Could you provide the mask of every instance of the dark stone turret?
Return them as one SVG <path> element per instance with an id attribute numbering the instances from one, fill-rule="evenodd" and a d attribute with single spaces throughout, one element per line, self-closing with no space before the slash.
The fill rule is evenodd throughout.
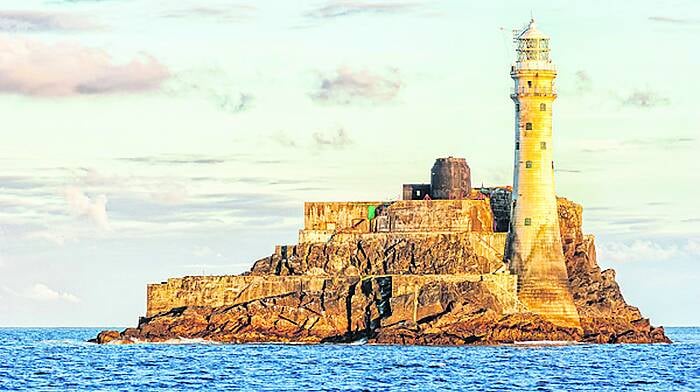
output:
<path id="1" fill-rule="evenodd" d="M 437 158 L 431 172 L 431 197 L 434 199 L 451 199 L 451 200 L 468 198 L 471 191 L 471 184 L 470 169 L 465 159 L 461 158 L 447 157 L 449 158 Z"/>

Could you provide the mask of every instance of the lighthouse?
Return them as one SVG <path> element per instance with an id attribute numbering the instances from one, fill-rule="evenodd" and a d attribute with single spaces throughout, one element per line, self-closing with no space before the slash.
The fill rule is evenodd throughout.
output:
<path id="1" fill-rule="evenodd" d="M 571 293 L 560 234 L 557 202 L 554 183 L 554 169 L 552 135 L 552 120 L 553 104 L 557 96 L 554 83 L 557 73 L 550 57 L 550 38 L 538 30 L 534 18 L 526 28 L 514 35 L 517 59 L 510 69 L 514 85 L 511 97 L 515 104 L 514 176 L 512 198 L 511 220 L 505 257 L 511 272 L 518 275 L 518 298 L 525 310 L 539 315 L 557 325 L 580 328 L 580 321 Z"/>

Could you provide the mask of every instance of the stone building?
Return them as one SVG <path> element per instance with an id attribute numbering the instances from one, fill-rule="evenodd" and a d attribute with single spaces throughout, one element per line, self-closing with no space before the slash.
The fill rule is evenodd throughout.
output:
<path id="1" fill-rule="evenodd" d="M 403 184 L 403 200 L 420 200 L 424 199 L 449 200 L 468 199 L 472 190 L 471 183 L 471 175 L 469 166 L 464 158 L 456 158 L 451 156 L 446 158 L 437 158 L 431 170 L 431 180 L 430 184 L 421 183 L 419 184 Z"/>

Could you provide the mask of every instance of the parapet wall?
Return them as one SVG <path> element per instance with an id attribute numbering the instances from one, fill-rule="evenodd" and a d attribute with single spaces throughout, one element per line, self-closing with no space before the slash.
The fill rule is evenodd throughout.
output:
<path id="1" fill-rule="evenodd" d="M 164 283 L 147 285 L 147 318 L 174 308 L 189 306 L 219 307 L 231 306 L 265 298 L 285 296 L 294 293 L 317 293 L 322 291 L 328 283 L 353 285 L 362 280 L 378 278 L 380 276 L 344 276 L 338 277 L 315 276 L 193 276 L 169 279 Z M 437 282 L 482 282 L 497 299 L 506 313 L 517 312 L 517 276 L 506 274 L 470 275 L 383 275 L 391 278 L 392 296 L 396 297 L 413 293 L 417 295 L 424 286 Z"/>
<path id="2" fill-rule="evenodd" d="M 305 202 L 304 229 L 300 231 L 299 243 L 312 242 L 326 242 L 332 235 L 342 233 L 366 233 L 459 232 L 493 232 L 494 218 L 488 200 L 402 200 L 389 203 L 373 202 Z"/>
<path id="3" fill-rule="evenodd" d="M 317 230 L 334 231 L 342 229 L 348 229 L 362 222 L 368 220 L 368 211 L 369 207 L 381 206 L 382 202 L 372 201 L 366 202 L 308 202 L 304 203 L 304 230 Z"/>

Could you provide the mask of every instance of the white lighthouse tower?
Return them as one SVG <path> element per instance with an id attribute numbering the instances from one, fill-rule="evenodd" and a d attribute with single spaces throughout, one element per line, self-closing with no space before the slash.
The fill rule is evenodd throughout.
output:
<path id="1" fill-rule="evenodd" d="M 511 272 L 518 275 L 518 298 L 528 311 L 542 316 L 556 325 L 580 328 L 580 322 L 570 289 L 560 235 L 557 203 L 554 184 L 554 169 L 552 135 L 552 108 L 556 95 L 554 84 L 556 69 L 550 58 L 550 39 L 538 30 L 533 18 L 526 28 L 515 35 L 517 58 L 511 69 L 511 76 L 515 84 L 511 97 L 515 104 L 515 152 L 511 223 L 506 254 Z"/>

